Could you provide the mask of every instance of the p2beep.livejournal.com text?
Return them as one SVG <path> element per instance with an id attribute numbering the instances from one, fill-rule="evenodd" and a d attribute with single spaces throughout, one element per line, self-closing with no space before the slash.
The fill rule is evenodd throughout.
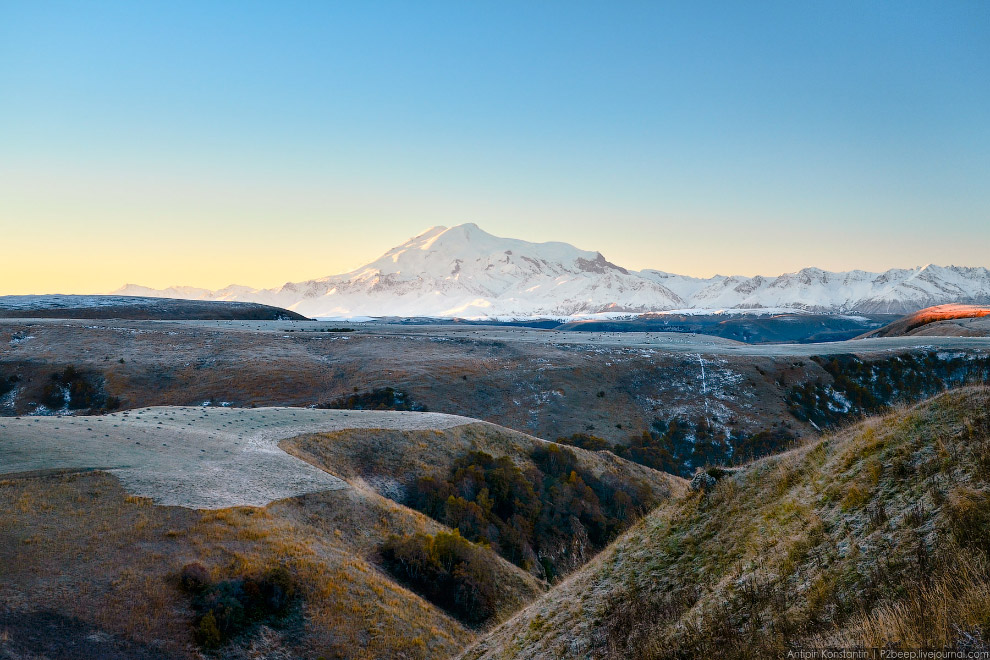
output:
<path id="1" fill-rule="evenodd" d="M 990 660 L 990 648 L 971 649 L 908 649 L 860 648 L 797 648 L 788 650 L 782 657 L 797 660 Z"/>

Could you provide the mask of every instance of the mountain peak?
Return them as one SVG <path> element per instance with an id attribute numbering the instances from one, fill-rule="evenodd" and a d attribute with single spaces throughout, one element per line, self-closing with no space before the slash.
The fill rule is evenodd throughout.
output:
<path id="1" fill-rule="evenodd" d="M 487 235 L 491 235 L 482 230 L 476 223 L 471 222 L 469 223 L 463 223 L 450 228 L 449 232 L 458 232 L 465 235 L 470 235 L 476 233 L 481 233 Z"/>
<path id="2" fill-rule="evenodd" d="M 493 235 L 483 230 L 476 223 L 464 223 L 449 228 L 437 235 L 438 239 L 442 238 L 445 242 L 450 243 L 454 241 L 462 241 L 469 242 L 481 240 L 482 241 L 504 241 L 513 239 L 504 239 Z"/>
<path id="3" fill-rule="evenodd" d="M 181 286 L 159 291 L 128 285 L 117 293 L 199 299 L 242 300 L 275 305 L 317 317 L 360 315 L 372 316 L 557 317 L 608 312 L 639 313 L 689 308 L 704 309 L 792 309 L 833 313 L 903 313 L 945 302 L 990 303 L 990 272 L 985 268 L 946 268 L 931 264 L 914 269 L 892 269 L 880 274 L 862 271 L 834 272 L 812 267 L 774 277 L 734 277 L 693 278 L 652 270 L 631 272 L 607 260 L 600 252 L 583 250 L 564 242 L 533 242 L 491 235 L 472 222 L 452 226 L 433 226 L 355 271 L 266 290 L 232 286 L 216 291 Z"/>

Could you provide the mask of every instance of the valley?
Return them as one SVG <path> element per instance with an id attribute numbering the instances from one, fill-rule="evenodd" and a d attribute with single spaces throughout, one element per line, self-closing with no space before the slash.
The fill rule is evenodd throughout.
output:
<path id="1" fill-rule="evenodd" d="M 712 471 L 708 486 L 658 508 L 575 575 L 491 633 L 461 657 L 465 659 L 586 657 L 590 658 L 785 657 L 790 648 L 946 648 L 963 652 L 984 649 L 990 593 L 990 519 L 986 493 L 990 435 L 990 392 L 985 387 L 944 394 L 918 406 L 900 409 L 734 471 Z"/>
<path id="2" fill-rule="evenodd" d="M 542 2 L 0 2 L 0 660 L 990 660 L 990 85 L 990 2 Z"/>
<path id="3" fill-rule="evenodd" d="M 786 447 L 797 438 L 900 400 L 913 401 L 952 385 L 984 381 L 990 368 L 989 340 L 977 337 L 895 337 L 816 344 L 746 344 L 711 336 L 680 333 L 602 333 L 557 331 L 503 326 L 414 325 L 363 323 L 347 327 L 325 322 L 214 321 L 110 322 L 28 320 L 0 322 L 0 415 L 44 415 L 63 410 L 124 409 L 152 406 L 325 406 L 355 393 L 394 388 L 420 409 L 486 420 L 551 440 L 587 435 L 619 447 L 646 443 L 670 455 L 643 461 L 686 476 L 705 462 L 738 462 Z M 908 390 L 871 380 L 873 407 L 863 407 L 862 395 L 834 390 L 837 373 L 824 367 L 829 356 L 857 356 L 846 366 L 865 361 L 882 370 L 904 371 L 900 356 L 932 355 L 935 362 L 953 366 L 934 381 L 917 363 Z M 72 389 L 85 394 L 66 400 Z M 672 422 L 681 430 L 668 433 Z"/>
<path id="4" fill-rule="evenodd" d="M 984 443 L 985 391 L 971 385 L 990 381 L 990 338 L 963 336 L 894 336 L 823 343 L 746 343 L 694 333 L 576 331 L 501 325 L 321 321 L 70 319 L 0 319 L 0 564 L 6 567 L 0 599 L 0 648 L 8 657 L 149 658 L 456 658 L 667 656 L 669 648 L 700 658 L 716 643 L 763 655 L 797 642 L 861 643 L 880 624 L 851 616 L 850 593 L 834 576 L 854 565 L 845 536 L 882 523 L 871 492 L 887 492 L 883 517 L 894 530 L 858 542 L 863 562 L 880 548 L 897 561 L 867 586 L 877 594 L 910 582 L 912 540 L 893 521 L 932 514 L 939 530 L 954 520 L 936 502 L 979 496 L 940 480 L 933 502 L 913 500 L 931 479 L 929 434 L 900 419 L 946 420 L 939 475 L 967 469 L 958 432 Z M 866 433 L 872 452 L 914 447 L 899 463 L 884 454 L 854 462 Z M 754 568 L 752 547 L 782 563 L 779 568 Z M 677 622 L 689 606 L 702 617 L 688 635 Z M 814 521 L 815 536 L 802 541 L 796 528 Z M 945 562 L 932 536 L 930 562 Z M 944 627 L 930 633 L 949 644 L 952 632 Z M 965 564 L 980 586 L 982 564 Z M 653 610 L 666 613 L 649 623 L 636 617 Z M 704 567 L 698 579 L 680 560 Z M 904 405 L 939 396 L 909 413 Z M 921 634 L 905 619 L 905 636 Z M 794 610 L 805 593 L 813 605 Z M 942 572 L 940 586 L 960 577 Z"/>
<path id="5" fill-rule="evenodd" d="M 0 565 L 4 566 L 0 596 L 0 648 L 10 657 L 64 657 L 199 657 L 196 648 L 236 653 L 281 653 L 291 657 L 449 657 L 480 632 L 478 626 L 501 620 L 545 590 L 544 565 L 566 573 L 582 565 L 598 542 L 586 538 L 592 519 L 565 527 L 542 527 L 519 547 L 534 559 L 509 561 L 485 545 L 474 545 L 443 522 L 449 518 L 414 511 L 409 494 L 424 477 L 442 478 L 448 468 L 483 457 L 539 475 L 537 462 L 551 443 L 474 420 L 431 413 L 286 409 L 165 408 L 148 408 L 103 416 L 7 418 L 0 425 Z M 656 503 L 686 490 L 681 480 L 605 454 L 563 448 L 554 453 L 594 488 L 583 500 L 611 511 L 616 530 L 606 532 L 605 542 Z M 433 539 L 450 543 L 461 572 L 445 578 L 465 599 L 429 601 L 417 595 L 399 566 L 388 561 L 390 545 Z M 275 613 L 233 617 L 234 600 L 204 605 L 200 591 L 254 583 L 263 585 L 292 575 L 281 587 L 288 601 Z M 38 639 L 35 626 L 46 617 L 55 634 Z M 550 501 L 540 494 L 535 511 L 550 516 Z M 609 497 L 629 489 L 617 510 Z M 540 543 L 541 563 L 536 563 L 530 543 Z M 487 495 L 460 491 L 473 500 Z"/>

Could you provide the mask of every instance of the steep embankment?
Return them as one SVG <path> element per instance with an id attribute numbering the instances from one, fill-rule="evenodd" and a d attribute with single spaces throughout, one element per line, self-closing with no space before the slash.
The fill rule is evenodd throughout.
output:
<path id="1" fill-rule="evenodd" d="M 911 336 L 958 336 L 983 337 L 990 336 L 990 319 L 984 318 L 990 316 L 990 307 L 977 305 L 955 304 L 947 304 L 926 308 L 905 316 L 881 328 L 861 335 L 859 339 L 882 337 Z"/>
<path id="2" fill-rule="evenodd" d="M 913 408 L 895 411 L 776 457 L 761 460 L 736 473 L 722 475 L 714 487 L 660 507 L 579 572 L 492 633 L 465 654 L 465 658 L 591 658 L 768 657 L 794 644 L 955 647 L 982 644 L 990 631 L 986 613 L 990 607 L 990 389 L 972 388 L 944 394 Z"/>

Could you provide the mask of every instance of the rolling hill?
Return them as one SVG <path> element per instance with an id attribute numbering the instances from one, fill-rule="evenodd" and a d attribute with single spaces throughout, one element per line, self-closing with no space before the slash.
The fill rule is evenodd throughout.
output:
<path id="1" fill-rule="evenodd" d="M 491 461 L 503 473 L 545 474 L 561 491 L 565 484 L 550 475 L 543 456 L 569 457 L 569 467 L 600 495 L 633 489 L 620 525 L 632 524 L 639 509 L 684 492 L 684 481 L 607 455 L 562 447 L 478 420 L 428 413 L 272 408 L 246 409 L 156 407 L 97 417 L 7 418 L 0 422 L 0 506 L 5 511 L 0 532 L 0 653 L 3 657 L 142 658 L 262 657 L 445 658 L 547 589 L 539 568 L 505 556 L 499 546 L 469 541 L 470 530 L 415 509 L 408 494 L 423 477 L 445 478 L 459 465 Z M 458 598 L 444 599 L 402 567 L 423 543 L 440 559 L 420 567 L 443 581 Z M 594 530 L 589 518 L 564 529 L 565 551 L 592 547 L 584 530 Z M 501 501 L 495 488 L 483 494 L 461 491 L 472 502 Z M 530 503 L 549 512 L 556 506 L 545 493 Z M 571 569 L 582 564 L 586 553 L 572 554 Z M 585 491 L 580 501 L 609 503 Z"/>
<path id="2" fill-rule="evenodd" d="M 238 302 L 184 299 L 180 297 L 172 298 L 156 296 L 102 295 L 55 295 L 0 296 L 0 318 L 55 318 L 78 319 L 184 320 L 307 320 L 304 316 L 288 310 L 254 302 Z"/>
<path id="3" fill-rule="evenodd" d="M 948 304 L 925 308 L 915 312 L 875 330 L 862 334 L 861 338 L 908 336 L 990 336 L 990 311 L 990 307 L 977 305 Z"/>

